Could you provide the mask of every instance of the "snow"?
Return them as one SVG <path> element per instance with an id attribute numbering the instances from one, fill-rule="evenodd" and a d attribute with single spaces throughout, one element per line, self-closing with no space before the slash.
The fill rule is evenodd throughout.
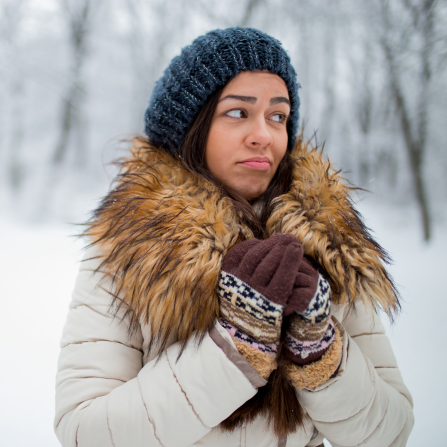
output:
<path id="1" fill-rule="evenodd" d="M 2 390 L 0 404 L 0 444 L 4 447 L 50 447 L 59 445 L 53 432 L 54 402 L 54 384 L 61 331 L 65 320 L 81 254 L 82 242 L 69 237 L 78 229 L 58 224 L 34 225 L 21 223 L 10 218 L 0 220 L 0 267 L 2 274 L 2 323 L 0 327 L 0 343 L 2 362 Z M 427 245 L 422 242 L 416 212 L 408 209 L 396 209 L 368 199 L 359 205 L 368 225 L 373 228 L 380 243 L 390 252 L 396 263 L 390 268 L 404 298 L 402 314 L 388 332 L 405 381 L 414 397 L 416 424 L 407 446 L 414 447 L 424 445 L 442 445 L 445 440 L 442 429 L 445 418 L 444 403 L 447 399 L 447 388 L 444 383 L 447 364 L 441 331 L 447 311 L 447 302 L 444 298 L 444 272 L 447 249 L 447 235 L 442 230 L 442 224 L 437 225 L 433 241 Z"/>
<path id="2" fill-rule="evenodd" d="M 403 379 L 413 395 L 414 403 L 415 425 L 407 446 L 412 447 L 435 445 L 447 445 L 446 437 L 443 433 L 446 417 L 445 403 L 447 399 L 446 374 L 447 364 L 444 331 L 447 312 L 447 301 L 445 297 L 445 284 L 441 279 L 445 276 L 447 247 L 447 235 L 443 221 L 437 223 L 433 240 L 428 244 L 422 242 L 418 216 L 415 211 L 406 209 L 399 211 L 382 204 L 375 209 L 369 206 L 360 207 L 364 214 L 368 225 L 374 229 L 379 243 L 388 250 L 395 262 L 390 269 L 403 298 L 401 315 L 388 331 Z"/>
<path id="3" fill-rule="evenodd" d="M 30 447 L 50 447 L 60 445 L 53 432 L 52 421 L 54 414 L 54 384 L 61 332 L 67 314 L 71 291 L 74 285 L 81 244 L 68 237 L 72 230 L 67 226 L 54 225 L 46 226 L 31 226 L 3 220 L 0 224 L 2 229 L 0 239 L 1 252 L 0 267 L 2 274 L 2 322 L 0 330 L 2 361 L 2 389 L 0 405 L 0 444 L 4 447 Z"/>

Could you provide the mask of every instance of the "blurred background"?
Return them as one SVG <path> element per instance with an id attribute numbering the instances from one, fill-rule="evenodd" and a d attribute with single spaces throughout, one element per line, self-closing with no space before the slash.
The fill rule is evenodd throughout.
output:
<path id="1" fill-rule="evenodd" d="M 301 118 L 305 138 L 324 145 L 324 151 L 338 169 L 342 169 L 348 181 L 370 192 L 357 193 L 354 197 L 369 226 L 397 263 L 391 267 L 404 299 L 403 313 L 389 333 L 406 381 L 416 400 L 416 427 L 408 445 L 447 445 L 447 438 L 440 430 L 447 394 L 442 372 L 447 363 L 442 354 L 441 317 L 447 312 L 442 285 L 447 245 L 445 226 L 447 214 L 447 0 L 163 0 L 0 0 L 0 233 L 0 270 L 2 274 L 2 318 L 0 346 L 8 367 L 2 371 L 2 399 L 0 403 L 0 444 L 7 446 L 58 446 L 52 431 L 54 383 L 59 340 L 84 242 L 68 237 L 80 231 L 69 223 L 84 222 L 108 189 L 115 172 L 110 162 L 126 153 L 125 141 L 131 134 L 143 132 L 143 113 L 155 82 L 180 49 L 208 30 L 238 25 L 255 27 L 279 39 L 290 55 L 301 84 Z"/>

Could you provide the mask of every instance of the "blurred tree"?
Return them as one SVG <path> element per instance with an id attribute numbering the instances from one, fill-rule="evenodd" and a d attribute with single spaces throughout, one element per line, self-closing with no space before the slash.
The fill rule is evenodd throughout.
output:
<path id="1" fill-rule="evenodd" d="M 248 26 L 249 22 L 254 10 L 260 2 L 260 0 L 247 0 L 247 3 L 243 18 L 242 18 L 240 26 L 244 27 Z"/>
<path id="2" fill-rule="evenodd" d="M 435 7 L 438 0 L 402 0 L 392 3 L 386 0 L 381 0 L 380 16 L 382 20 L 380 42 L 384 52 L 391 94 L 395 104 L 410 165 L 412 180 L 421 216 L 424 238 L 427 242 L 431 236 L 431 219 L 427 194 L 426 182 L 424 176 L 424 161 L 427 149 L 427 136 L 430 99 L 430 89 L 433 75 L 432 56 L 434 33 Z M 415 78 L 410 86 L 405 77 L 410 70 Z M 409 67 L 409 58 L 417 60 Z"/>
<path id="3" fill-rule="evenodd" d="M 192 16 L 189 6 L 185 0 L 178 0 L 174 10 L 172 4 L 162 0 L 153 0 L 149 2 L 144 0 L 124 0 L 123 4 L 130 24 L 128 35 L 129 59 L 133 77 L 132 87 L 131 116 L 130 123 L 132 130 L 139 131 L 143 122 L 143 115 L 151 89 L 169 60 L 169 46 L 176 37 L 184 33 L 184 29 L 188 22 L 187 18 Z"/>
<path id="4" fill-rule="evenodd" d="M 81 107 L 82 101 L 85 94 L 85 86 L 83 81 L 82 72 L 88 53 L 89 37 L 93 30 L 93 21 L 95 14 L 99 9 L 102 0 L 96 0 L 93 2 L 89 0 L 63 0 L 61 4 L 63 8 L 67 22 L 69 33 L 69 40 L 72 57 L 70 80 L 67 92 L 62 98 L 60 130 L 53 157 L 53 164 L 57 165 L 61 163 L 65 157 L 69 146 L 69 137 L 76 131 L 77 140 L 76 157 L 77 163 L 82 166 L 85 162 L 86 150 L 84 138 L 84 128 Z"/>
<path id="5" fill-rule="evenodd" d="M 322 30 L 321 37 L 323 43 L 324 59 L 324 72 L 325 74 L 323 84 L 324 108 L 321 115 L 320 124 L 323 135 L 328 138 L 331 132 L 334 121 L 337 100 L 336 98 L 337 90 L 335 87 L 337 83 L 337 29 L 336 25 L 330 16 L 324 19 L 326 23 Z"/>
<path id="6" fill-rule="evenodd" d="M 23 178 L 21 158 L 24 136 L 24 123 L 25 101 L 24 93 L 25 85 L 25 81 L 21 64 L 21 59 L 17 56 L 20 51 L 20 43 L 26 0 L 3 0 L 0 4 L 0 40 L 8 57 L 8 62 L 4 67 L 7 71 L 4 75 L 8 87 L 4 92 L 8 97 L 7 105 L 9 106 L 6 112 L 9 133 L 4 131 L 2 135 L 9 136 L 5 142 L 8 152 L 9 158 L 7 168 L 10 185 L 15 193 L 19 191 Z"/>

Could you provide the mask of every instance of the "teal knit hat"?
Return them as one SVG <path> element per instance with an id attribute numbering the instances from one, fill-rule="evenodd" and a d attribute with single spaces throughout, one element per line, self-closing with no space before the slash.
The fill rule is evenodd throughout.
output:
<path id="1" fill-rule="evenodd" d="M 296 79 L 296 74 L 289 57 L 279 41 L 258 30 L 251 28 L 234 27 L 222 30 L 217 29 L 195 39 L 192 44 L 184 48 L 179 56 L 174 57 L 161 78 L 157 81 L 145 113 L 145 131 L 150 141 L 174 154 L 178 154 L 182 142 L 190 126 L 210 95 L 220 86 L 224 85 L 242 71 L 267 70 L 281 77 L 285 82 L 288 89 L 291 105 L 291 113 L 287 126 L 289 151 L 294 147 L 298 126 L 300 101 L 298 94 L 299 85 Z"/>

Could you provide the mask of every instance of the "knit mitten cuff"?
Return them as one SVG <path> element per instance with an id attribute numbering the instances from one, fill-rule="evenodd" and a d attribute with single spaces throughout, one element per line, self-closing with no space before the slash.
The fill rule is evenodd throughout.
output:
<path id="1" fill-rule="evenodd" d="M 336 325 L 334 325 L 335 335 L 334 340 L 327 351 L 323 355 L 320 360 L 313 362 L 303 366 L 299 365 L 287 359 L 286 368 L 287 374 L 292 384 L 298 389 L 308 389 L 313 390 L 327 382 L 336 372 L 340 364 L 343 350 L 343 340 L 340 331 Z"/>
<path id="2" fill-rule="evenodd" d="M 231 337 L 238 351 L 265 380 L 267 381 L 271 373 L 277 367 L 276 358 L 278 347 L 278 343 L 268 344 L 264 344 L 257 341 L 255 339 L 241 331 L 230 323 L 224 319 L 220 318 L 219 322 L 223 328 L 227 330 Z"/>
<path id="3" fill-rule="evenodd" d="M 222 271 L 221 273 L 217 290 L 220 299 L 220 309 L 221 317 L 232 325 L 239 329 L 243 333 L 253 338 L 258 343 L 267 345 L 277 343 L 281 335 L 282 315 L 284 306 L 275 303 L 269 300 L 250 286 L 232 274 Z"/>
<path id="4" fill-rule="evenodd" d="M 298 364 L 305 365 L 320 359 L 330 347 L 335 339 L 335 327 L 331 318 L 329 317 L 319 323 L 313 324 L 309 324 L 298 315 L 296 314 L 291 317 L 289 326 L 286 333 L 286 357 Z"/>
<path id="5" fill-rule="evenodd" d="M 304 321 L 310 324 L 317 324 L 327 319 L 330 315 L 330 311 L 332 292 L 329 284 L 325 277 L 319 273 L 317 286 L 314 295 L 304 311 L 300 312 L 299 314 Z"/>
<path id="6" fill-rule="evenodd" d="M 330 316 L 331 296 L 331 291 L 330 286 L 326 279 L 320 274 L 318 274 L 317 286 L 314 295 L 305 310 L 299 313 L 295 312 L 291 315 L 287 329 L 286 336 L 286 357 L 298 364 L 305 365 L 320 359 L 329 348 L 335 337 L 335 332 L 334 325 Z"/>

